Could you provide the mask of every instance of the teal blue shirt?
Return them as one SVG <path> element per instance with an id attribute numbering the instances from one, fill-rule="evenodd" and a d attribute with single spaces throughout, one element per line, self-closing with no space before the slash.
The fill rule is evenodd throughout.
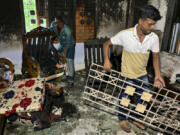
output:
<path id="1" fill-rule="evenodd" d="M 67 58 L 74 59 L 75 48 L 74 44 L 75 46 L 75 42 L 73 36 L 72 36 L 70 28 L 65 24 L 64 25 L 59 35 L 58 34 L 57 25 L 55 21 L 53 21 L 50 26 L 49 28 L 52 32 L 53 30 L 57 36 L 59 42 L 58 46 L 58 50 L 60 53 L 64 53 L 64 50 L 67 48 L 69 48 L 68 55 L 67 53 Z"/>

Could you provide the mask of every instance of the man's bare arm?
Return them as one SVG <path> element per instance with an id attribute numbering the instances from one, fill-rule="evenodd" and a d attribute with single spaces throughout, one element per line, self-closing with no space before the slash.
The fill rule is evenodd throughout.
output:
<path id="1" fill-rule="evenodd" d="M 164 80 L 161 75 L 160 70 L 160 66 L 159 53 L 152 52 L 154 53 L 152 53 L 153 55 L 153 66 L 155 71 L 154 86 L 159 87 L 157 88 L 164 87 L 165 87 L 165 83 Z"/>
<path id="2" fill-rule="evenodd" d="M 113 43 L 109 40 L 105 42 L 103 47 L 104 55 L 104 69 L 109 72 L 111 71 L 112 64 L 110 62 L 108 54 L 109 54 L 109 46 L 113 45 L 111 44 Z"/>

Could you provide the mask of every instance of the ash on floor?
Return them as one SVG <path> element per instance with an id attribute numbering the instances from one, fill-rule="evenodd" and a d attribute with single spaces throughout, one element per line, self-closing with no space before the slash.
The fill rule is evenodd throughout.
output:
<path id="1" fill-rule="evenodd" d="M 52 122 L 50 127 L 39 131 L 34 131 L 33 127 L 32 126 L 18 125 L 14 125 L 6 124 L 5 128 L 4 135 L 156 135 L 159 133 L 149 128 L 147 128 L 143 131 L 139 129 L 131 123 L 128 123 L 132 126 L 132 130 L 131 133 L 126 133 L 122 131 L 119 125 L 119 121 L 117 116 L 104 112 L 92 107 L 85 104 L 84 103 L 82 96 L 83 98 L 83 93 L 86 79 L 85 78 L 86 76 L 85 71 L 78 71 L 80 72 L 76 72 L 74 88 L 69 88 L 66 86 L 64 87 L 64 91 L 65 101 L 66 104 L 63 111 L 61 119 L 57 121 Z M 58 85 L 64 85 L 62 82 L 54 82 Z"/>

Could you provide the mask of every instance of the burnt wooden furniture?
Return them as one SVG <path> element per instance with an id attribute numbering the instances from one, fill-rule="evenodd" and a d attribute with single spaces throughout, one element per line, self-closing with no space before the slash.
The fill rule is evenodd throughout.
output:
<path id="1" fill-rule="evenodd" d="M 5 116 L 1 115 L 0 116 L 0 135 L 3 135 L 4 129 L 6 118 Z"/>
<path id="2" fill-rule="evenodd" d="M 0 66 L 6 66 L 6 69 L 12 71 L 10 72 L 14 73 L 14 67 L 13 63 L 9 60 L 5 58 L 0 58 Z M 3 135 L 4 129 L 6 118 L 4 115 L 0 115 L 0 135 Z M 5 91 L 5 88 L 1 88 L 3 89 L 0 88 L 0 97 L 1 96 L 3 95 L 1 93 Z M 4 71 L 0 69 L 0 72 L 2 72 Z M 1 97 L 0 98 L 0 103 L 1 101 Z"/>
<path id="3" fill-rule="evenodd" d="M 2 64 L 8 66 L 7 69 L 8 70 L 10 70 L 13 74 L 14 72 L 14 67 L 13 63 L 9 60 L 5 58 L 0 58 L 0 66 Z M 1 69 L 0 72 L 2 72 Z"/>
<path id="4" fill-rule="evenodd" d="M 55 33 L 50 31 L 49 29 L 42 27 L 38 27 L 29 32 L 23 36 L 23 54 L 22 59 L 23 57 L 22 64 L 22 74 L 27 73 L 32 77 L 36 77 L 40 76 L 42 77 L 50 75 L 54 74 L 56 69 L 56 63 L 60 61 L 63 64 L 67 63 L 66 62 L 65 58 L 62 55 L 61 56 L 53 45 L 53 41 L 52 40 L 56 37 Z M 44 68 L 47 66 L 48 68 Z M 48 66 L 53 66 L 51 67 Z"/>
<path id="5" fill-rule="evenodd" d="M 14 67 L 13 63 L 9 60 L 5 58 L 0 58 L 0 73 L 3 73 L 4 71 L 8 71 L 8 70 L 12 72 L 13 74 L 14 72 Z M 8 85 L 7 84 L 3 79 L 2 77 L 0 80 L 0 81 L 6 83 L 4 85 L 0 87 L 0 101 L 1 103 L 1 98 L 2 94 L 6 89 L 4 88 Z"/>
<path id="6" fill-rule="evenodd" d="M 109 39 L 107 38 L 99 38 L 101 39 L 88 40 L 85 42 L 84 47 L 84 53 L 85 57 L 84 59 L 85 63 L 86 75 L 88 74 L 88 71 L 92 63 L 96 63 L 102 65 L 104 64 L 104 59 L 103 48 L 103 44 Z M 113 51 L 113 46 L 110 46 L 109 55 L 110 58 L 110 55 Z"/>

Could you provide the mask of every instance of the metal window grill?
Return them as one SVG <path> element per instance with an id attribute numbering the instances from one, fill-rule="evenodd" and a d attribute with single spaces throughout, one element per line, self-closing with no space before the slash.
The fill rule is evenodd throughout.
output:
<path id="1" fill-rule="evenodd" d="M 152 86 L 152 84 L 146 83 L 140 80 L 139 79 L 140 85 L 136 85 L 126 81 L 127 78 L 122 79 L 120 72 L 113 70 L 109 73 L 107 73 L 103 70 L 103 66 L 93 63 L 90 68 L 84 92 L 83 98 L 85 102 L 92 105 L 97 108 L 102 109 L 108 112 L 118 114 L 118 113 L 122 114 L 128 118 L 130 118 L 145 124 L 153 128 L 169 134 L 177 135 L 180 134 L 180 94 L 171 90 L 164 88 L 159 89 Z M 141 97 L 142 103 L 140 104 L 134 104 L 132 97 L 137 97 L 138 95 Z M 128 96 L 124 98 L 120 99 L 118 98 L 123 90 Z M 143 90 L 143 93 L 138 93 L 137 90 L 139 88 Z M 133 113 L 140 117 L 136 118 L 131 115 Z M 147 89 L 143 86 L 147 85 L 149 89 Z M 125 112 L 119 111 L 123 109 Z M 127 87 L 123 86 L 127 85 Z M 147 106 L 144 104 L 148 104 Z"/>

